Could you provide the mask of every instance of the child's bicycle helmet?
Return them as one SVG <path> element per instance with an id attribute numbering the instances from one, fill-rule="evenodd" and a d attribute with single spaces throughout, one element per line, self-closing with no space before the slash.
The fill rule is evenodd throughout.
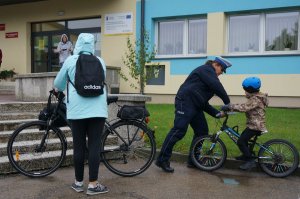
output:
<path id="1" fill-rule="evenodd" d="M 249 77 L 245 79 L 244 80 L 242 84 L 243 88 L 243 89 L 249 93 L 259 92 L 261 85 L 261 80 L 257 77 Z"/>

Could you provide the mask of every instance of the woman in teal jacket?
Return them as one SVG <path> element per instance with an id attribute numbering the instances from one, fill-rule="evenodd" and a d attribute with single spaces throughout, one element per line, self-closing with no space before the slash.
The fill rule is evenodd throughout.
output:
<path id="1" fill-rule="evenodd" d="M 87 194 L 91 195 L 108 192 L 108 188 L 98 183 L 98 175 L 100 159 L 100 144 L 101 134 L 103 130 L 105 120 L 108 116 L 107 105 L 107 96 L 106 89 L 104 89 L 104 94 L 96 97 L 84 97 L 80 96 L 72 85 L 67 83 L 68 77 L 74 83 L 76 67 L 76 63 L 80 53 L 87 54 L 94 54 L 95 50 L 94 44 L 95 44 L 93 35 L 88 33 L 81 33 L 79 36 L 74 49 L 74 55 L 68 57 L 65 61 L 62 67 L 54 81 L 54 87 L 60 91 L 64 91 L 68 85 L 69 92 L 68 90 L 67 113 L 67 119 L 70 121 L 73 138 L 73 155 L 75 171 L 75 181 L 72 185 L 71 188 L 78 192 L 83 192 L 83 185 L 84 165 L 86 142 L 86 137 L 88 137 L 88 148 L 89 152 L 88 156 L 89 170 L 89 183 L 87 191 Z M 107 70 L 104 62 L 99 56 L 98 58 L 102 65 L 104 72 Z"/>

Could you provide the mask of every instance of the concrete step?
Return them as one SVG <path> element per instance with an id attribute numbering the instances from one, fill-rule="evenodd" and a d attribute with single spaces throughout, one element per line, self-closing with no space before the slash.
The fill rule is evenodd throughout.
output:
<path id="1" fill-rule="evenodd" d="M 4 157 L 0 157 L 0 174 L 16 173 L 17 172 L 11 165 L 7 156 L 2 156 Z M 73 150 L 71 149 L 66 151 L 66 156 L 62 166 L 66 166 L 73 165 Z M 41 169 L 41 159 L 37 157 L 35 157 L 35 158 L 32 165 L 33 166 L 32 169 Z M 55 158 L 55 154 L 56 155 L 60 153 L 59 151 L 55 152 L 54 150 L 54 152 L 48 155 L 44 155 L 43 159 L 44 158 Z"/>
<path id="2" fill-rule="evenodd" d="M 13 150 L 20 150 L 20 157 L 22 156 L 21 153 L 23 152 L 27 153 L 32 152 L 35 150 L 36 146 L 40 144 L 41 140 L 32 140 L 28 141 L 24 141 L 16 142 L 14 144 Z M 59 139 L 50 139 L 52 140 L 48 140 L 46 152 L 51 152 L 57 150 L 61 148 Z M 2 143 L 1 145 L 0 143 L 0 157 L 7 156 L 7 145 L 6 143 Z M 68 137 L 66 138 L 67 142 L 67 145 L 68 149 L 72 149 L 73 147 L 73 141 L 72 137 Z"/>
<path id="3" fill-rule="evenodd" d="M 0 121 L 0 131 L 8 131 L 17 129 L 21 124 L 29 122 L 39 120 L 37 119 L 23 119 L 19 120 L 4 120 Z"/>
<path id="4" fill-rule="evenodd" d="M 40 140 L 42 132 L 44 131 L 42 131 L 38 129 L 25 129 L 27 130 L 23 130 L 21 134 L 18 135 L 18 140 L 27 141 L 34 140 L 39 138 Z M 12 131 L 0 131 L 0 144 L 3 143 L 7 143 L 11 135 L 13 134 L 14 130 L 10 130 Z M 71 137 L 72 135 L 71 131 L 69 127 L 61 127 L 60 129 L 66 137 Z"/>
<path id="5" fill-rule="evenodd" d="M 0 113 L 21 113 L 34 112 L 39 113 L 45 106 L 46 108 L 47 102 L 3 102 L 1 103 L 0 104 Z"/>
<path id="6" fill-rule="evenodd" d="M 32 169 L 37 169 L 35 170 L 41 169 L 41 159 L 53 158 L 51 159 L 57 158 L 58 155 L 61 154 L 61 151 L 51 151 L 50 153 L 44 154 L 40 156 L 36 155 L 28 155 L 23 157 L 20 161 L 25 161 L 29 159 L 33 160 L 32 163 Z M 3 156 L 1 157 L 0 158 L 0 175 L 2 174 L 15 173 L 17 172 L 12 166 L 9 161 L 8 156 Z M 66 156 L 64 161 L 61 166 L 68 166 L 73 165 L 73 150 L 68 148 L 66 152 Z M 109 146 L 111 147 L 106 147 L 105 150 L 111 150 L 116 148 L 118 146 Z"/>
<path id="7" fill-rule="evenodd" d="M 15 90 L 13 89 L 8 89 L 0 88 L 0 95 L 11 95 L 15 94 Z"/>
<path id="8" fill-rule="evenodd" d="M 37 119 L 39 114 L 40 113 L 34 112 L 26 112 L 22 113 L 0 113 L 0 121 L 3 120 L 11 120 L 28 119 Z"/>
<path id="9" fill-rule="evenodd" d="M 15 82 L 5 81 L 0 81 L 0 95 L 14 95 L 15 93 Z"/>

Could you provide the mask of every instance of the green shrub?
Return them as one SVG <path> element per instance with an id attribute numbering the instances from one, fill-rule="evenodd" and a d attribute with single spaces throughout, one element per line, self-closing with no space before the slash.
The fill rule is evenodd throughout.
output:
<path id="1" fill-rule="evenodd" d="M 14 71 L 14 69 L 10 69 L 12 70 L 4 70 L 0 71 L 0 79 L 4 79 L 11 78 L 16 74 Z"/>

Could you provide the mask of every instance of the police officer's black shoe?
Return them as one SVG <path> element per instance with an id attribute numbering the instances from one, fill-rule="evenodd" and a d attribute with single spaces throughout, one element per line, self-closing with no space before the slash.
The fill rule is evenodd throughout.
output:
<path id="1" fill-rule="evenodd" d="M 155 165 L 163 169 L 163 171 L 170 173 L 174 172 L 174 168 L 170 167 L 170 162 L 165 161 L 163 162 L 157 160 L 155 163 Z"/>

